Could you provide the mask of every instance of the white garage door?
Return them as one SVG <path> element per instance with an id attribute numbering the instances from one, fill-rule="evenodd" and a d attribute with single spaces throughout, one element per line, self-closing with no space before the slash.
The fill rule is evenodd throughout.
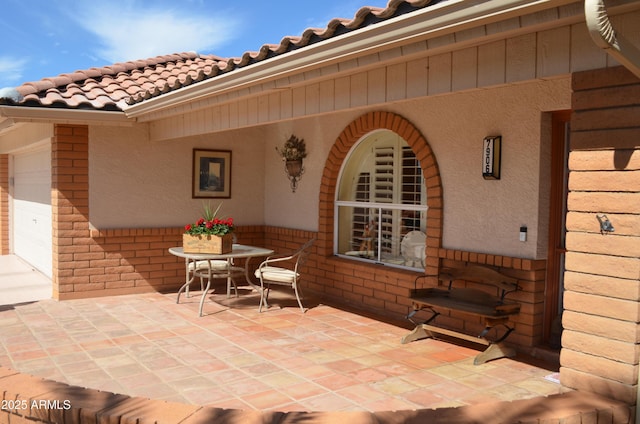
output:
<path id="1" fill-rule="evenodd" d="M 48 277 L 52 277 L 52 220 L 51 197 L 51 156 L 49 146 L 45 149 L 15 155 L 13 162 L 13 172 L 14 184 L 12 209 L 13 252 L 33 266 Z"/>

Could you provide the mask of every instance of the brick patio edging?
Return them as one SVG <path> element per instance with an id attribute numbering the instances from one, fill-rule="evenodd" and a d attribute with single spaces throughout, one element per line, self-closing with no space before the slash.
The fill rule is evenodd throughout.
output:
<path id="1" fill-rule="evenodd" d="M 354 424 L 411 423 L 522 423 L 608 424 L 632 423 L 632 414 L 629 405 L 590 393 L 573 391 L 563 394 L 518 401 L 490 403 L 454 408 L 376 412 L 269 412 L 246 410 L 231 410 L 132 397 L 73 386 L 20 373 L 6 367 L 0 367 L 0 386 L 2 406 L 0 417 L 0 424 L 31 423 L 85 423 L 89 424 L 114 423 L 177 423 L 192 424 L 201 423 L 232 424 L 266 424 L 303 422 L 307 424 L 348 422 Z"/>

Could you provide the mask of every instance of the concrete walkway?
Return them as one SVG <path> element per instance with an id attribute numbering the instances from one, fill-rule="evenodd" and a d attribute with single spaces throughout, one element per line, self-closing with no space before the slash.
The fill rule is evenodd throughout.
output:
<path id="1" fill-rule="evenodd" d="M 12 255 L 0 255 L 0 305 L 6 305 L 50 299 L 52 295 L 52 285 L 50 279 L 16 256 Z"/>

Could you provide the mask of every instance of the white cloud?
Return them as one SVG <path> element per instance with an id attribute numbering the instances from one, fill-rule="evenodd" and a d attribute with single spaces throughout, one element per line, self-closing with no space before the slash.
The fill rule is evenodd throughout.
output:
<path id="1" fill-rule="evenodd" d="M 110 62 L 118 62 L 148 58 L 160 55 L 182 52 L 211 50 L 222 45 L 233 37 L 236 22 L 232 17 L 220 15 L 214 18 L 196 14 L 190 14 L 186 11 L 155 10 L 129 2 L 129 7 L 110 8 L 108 15 L 103 12 L 104 4 L 99 2 L 83 3 L 84 9 L 76 15 L 78 23 L 85 29 L 99 37 L 102 47 L 95 53 Z"/>
<path id="2" fill-rule="evenodd" d="M 6 56 L 0 56 L 0 87 L 14 85 L 20 82 L 23 76 L 24 70 L 27 65 L 28 61 L 27 59 L 18 59 L 14 57 Z"/>

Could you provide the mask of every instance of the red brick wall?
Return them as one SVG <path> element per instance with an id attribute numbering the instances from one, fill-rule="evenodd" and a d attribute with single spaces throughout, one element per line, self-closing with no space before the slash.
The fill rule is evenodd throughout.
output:
<path id="1" fill-rule="evenodd" d="M 0 255 L 5 255 L 10 253 L 9 248 L 9 184 L 8 155 L 3 153 L 0 157 Z"/>
<path id="2" fill-rule="evenodd" d="M 88 215 L 88 128 L 84 126 L 55 125 L 52 143 L 52 216 L 53 238 L 53 297 L 64 299 L 79 286 L 88 287 L 90 273 L 88 260 L 79 260 L 78 255 L 90 253 L 90 245 Z"/>
<path id="3" fill-rule="evenodd" d="M 578 73 L 573 76 L 573 113 L 571 121 L 571 142 L 567 229 L 567 245 L 562 349 L 561 358 L 561 380 L 564 386 L 594 391 L 635 405 L 638 386 L 638 357 L 640 310 L 638 303 L 640 296 L 640 146 L 640 105 L 640 81 L 623 67 Z M 605 213 L 616 229 L 612 234 L 601 234 L 596 215 Z"/>

